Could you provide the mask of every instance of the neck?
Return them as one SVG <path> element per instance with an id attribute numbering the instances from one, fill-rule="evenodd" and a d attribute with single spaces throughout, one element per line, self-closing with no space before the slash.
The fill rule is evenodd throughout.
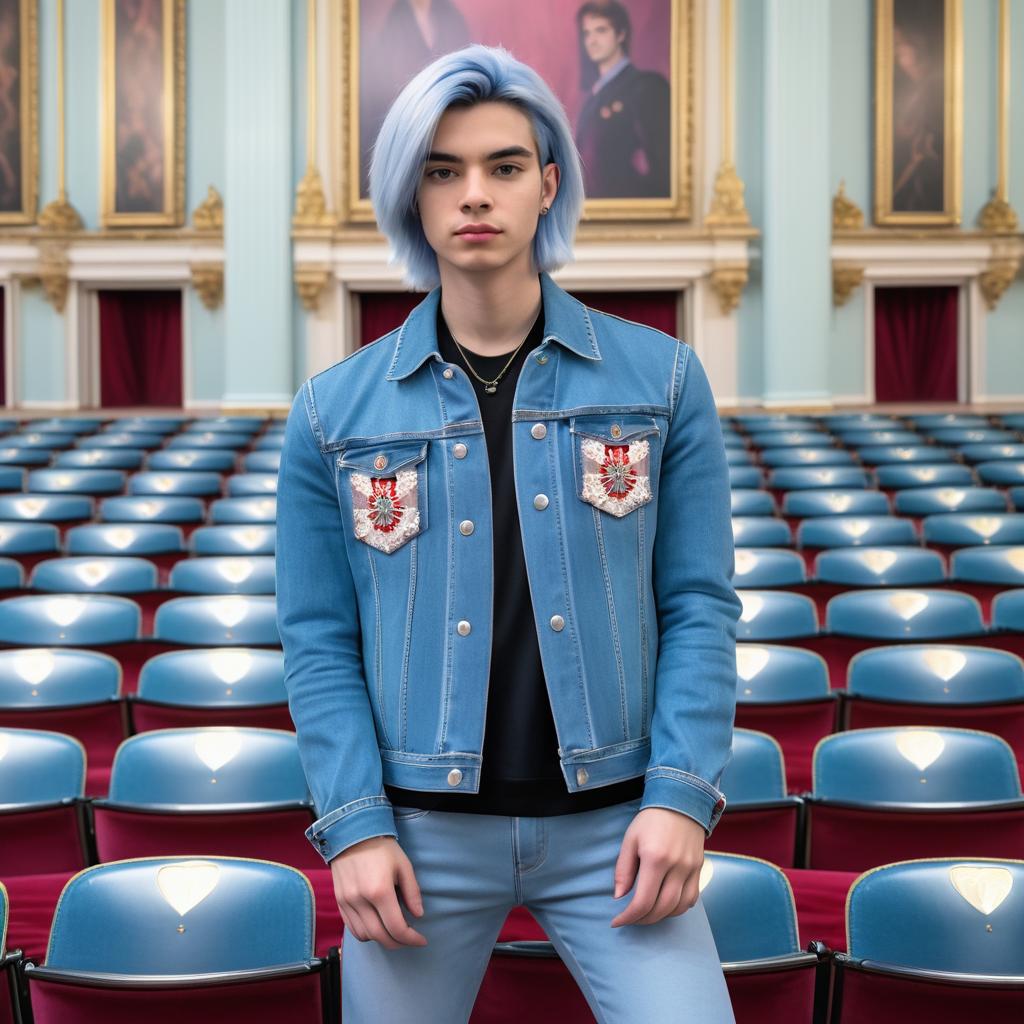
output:
<path id="1" fill-rule="evenodd" d="M 441 310 L 450 331 L 462 347 L 481 355 L 499 355 L 513 351 L 528 334 L 535 321 L 541 306 L 540 276 L 531 269 L 512 265 L 487 273 L 466 273 L 440 263 Z"/>
<path id="2" fill-rule="evenodd" d="M 618 63 L 624 55 L 621 49 L 620 49 L 605 60 L 598 63 L 598 67 L 600 74 L 604 74 Z"/>

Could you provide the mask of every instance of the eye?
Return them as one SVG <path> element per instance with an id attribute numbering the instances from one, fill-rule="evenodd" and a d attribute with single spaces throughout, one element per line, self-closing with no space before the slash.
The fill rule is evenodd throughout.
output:
<path id="1" fill-rule="evenodd" d="M 520 170 L 518 166 L 511 164 L 501 164 L 496 169 L 497 172 L 501 173 L 501 176 L 511 176 Z"/>
<path id="2" fill-rule="evenodd" d="M 449 180 L 448 176 L 454 174 L 450 168 L 439 167 L 428 171 L 426 175 L 428 177 L 432 177 L 436 180 Z"/>

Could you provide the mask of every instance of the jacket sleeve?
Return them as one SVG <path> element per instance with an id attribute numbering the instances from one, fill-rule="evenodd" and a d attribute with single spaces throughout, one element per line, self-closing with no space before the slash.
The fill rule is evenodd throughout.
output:
<path id="1" fill-rule="evenodd" d="M 732 584 L 734 560 L 729 473 L 721 428 L 707 374 L 692 347 L 681 342 L 672 388 L 676 394 L 662 455 L 652 575 L 659 635 L 651 735 L 652 746 L 641 807 L 662 806 L 682 812 L 700 823 L 709 837 L 726 805 L 719 788 L 721 775 L 731 757 L 736 698 L 736 624 L 743 606 Z"/>
<path id="2" fill-rule="evenodd" d="M 334 479 L 332 455 L 322 453 L 312 430 L 316 420 L 309 380 L 296 394 L 287 421 L 278 475 L 276 545 L 277 621 L 284 651 L 285 683 L 301 761 L 318 816 L 305 833 L 326 863 L 349 846 L 376 835 L 397 836 L 390 802 L 383 791 L 381 761 L 362 663 L 359 616 Z"/>

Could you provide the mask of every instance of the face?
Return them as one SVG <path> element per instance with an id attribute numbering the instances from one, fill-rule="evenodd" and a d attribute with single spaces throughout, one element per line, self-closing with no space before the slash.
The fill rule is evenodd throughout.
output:
<path id="1" fill-rule="evenodd" d="M 617 54 L 624 40 L 624 33 L 616 33 L 614 27 L 609 19 L 598 15 L 588 14 L 582 18 L 582 35 L 584 47 L 590 60 L 596 63 L 606 61 Z"/>
<path id="2" fill-rule="evenodd" d="M 517 264 L 530 273 L 533 242 L 542 207 L 551 205 L 557 189 L 558 169 L 554 162 L 540 168 L 537 145 L 529 118 L 515 106 L 497 101 L 447 109 L 438 124 L 418 192 L 418 205 L 424 234 L 437 256 L 442 275 L 453 270 L 463 273 L 490 272 Z"/>

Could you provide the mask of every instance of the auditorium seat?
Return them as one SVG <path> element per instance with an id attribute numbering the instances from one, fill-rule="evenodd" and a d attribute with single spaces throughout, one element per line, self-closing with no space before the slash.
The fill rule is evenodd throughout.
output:
<path id="1" fill-rule="evenodd" d="M 821 420 L 813 416 L 805 416 L 780 413 L 750 413 L 731 416 L 731 422 L 748 433 L 759 431 L 777 430 L 781 431 L 790 430 L 819 431 L 825 429 Z"/>
<path id="2" fill-rule="evenodd" d="M 0 466 L 19 467 L 44 466 L 49 464 L 54 453 L 47 449 L 35 449 L 8 445 L 4 446 L 0 445 Z"/>
<path id="3" fill-rule="evenodd" d="M 999 735 L 1010 745 L 1024 774 L 1024 661 L 1007 651 L 972 646 L 934 643 L 875 647 L 855 655 L 849 666 L 842 713 L 843 729 L 904 725 L 946 725 L 973 728 Z"/>
<path id="4" fill-rule="evenodd" d="M 170 566 L 187 552 L 184 535 L 180 527 L 169 523 L 141 522 L 128 524 L 90 523 L 71 528 L 66 535 L 66 550 L 69 555 L 133 555 L 150 557 L 161 569 L 169 570 Z"/>
<path id="5" fill-rule="evenodd" d="M 133 641 L 139 638 L 141 617 L 138 603 L 124 597 L 92 594 L 58 595 L 33 595 L 9 597 L 0 601 L 0 644 L 21 646 L 27 645 L 89 646 Z"/>
<path id="6" fill-rule="evenodd" d="M 24 567 L 16 559 L 5 557 L 0 557 L 0 595 L 7 596 L 15 596 L 17 592 L 24 588 L 26 576 Z"/>
<path id="7" fill-rule="evenodd" d="M 280 451 L 251 451 L 242 456 L 242 469 L 247 472 L 269 472 L 278 473 L 280 464 Z"/>
<path id="8" fill-rule="evenodd" d="M 895 511 L 900 515 L 925 516 L 948 512 L 970 513 L 989 512 L 1004 512 L 1008 509 L 1005 492 L 993 487 L 964 486 L 960 487 L 944 486 L 915 487 L 896 491 L 894 498 Z"/>
<path id="9" fill-rule="evenodd" d="M 268 431 L 254 441 L 251 448 L 256 451 L 278 451 L 283 447 L 284 437 L 283 432 L 272 432 Z"/>
<path id="10" fill-rule="evenodd" d="M 242 449 L 249 445 L 251 438 L 248 434 L 220 431 L 192 431 L 174 435 L 169 438 L 166 445 L 167 450 L 184 449 L 191 449 L 202 450 L 206 449 L 235 450 Z"/>
<path id="11" fill-rule="evenodd" d="M 1024 432 L 1024 413 L 1003 412 L 995 415 L 995 420 L 1008 429 Z"/>
<path id="12" fill-rule="evenodd" d="M 1024 458 L 1018 459 L 982 461 L 973 467 L 981 480 L 985 483 L 997 485 L 1008 486 L 1024 482 Z"/>
<path id="13" fill-rule="evenodd" d="M 871 547 L 835 548 L 821 551 L 816 557 L 813 573 L 816 582 L 855 587 L 891 587 L 918 586 L 943 583 L 946 579 L 945 564 L 940 554 L 930 549 L 907 546 L 903 547 Z"/>
<path id="14" fill-rule="evenodd" d="M 0 727 L 43 729 L 67 734 L 83 745 L 87 755 L 86 794 L 106 793 L 111 763 L 118 744 L 128 735 L 122 698 L 122 675 L 118 661 L 105 653 L 75 648 L 20 647 L 0 652 Z"/>
<path id="15" fill-rule="evenodd" d="M 839 693 L 831 688 L 826 663 L 818 653 L 800 648 L 776 644 L 738 643 L 736 647 L 738 681 L 735 726 L 765 732 L 777 740 L 783 751 L 789 792 L 799 794 L 811 789 L 811 759 L 816 742 L 837 729 Z"/>
<path id="16" fill-rule="evenodd" d="M 809 489 L 787 492 L 783 497 L 781 515 L 791 517 L 812 517 L 841 515 L 848 514 L 862 516 L 888 515 L 890 511 L 888 498 L 882 492 L 860 488 L 862 489 Z"/>
<path id="17" fill-rule="evenodd" d="M 731 510 L 733 516 L 774 516 L 777 510 L 772 494 L 766 490 L 750 488 L 732 488 L 731 493 Z"/>
<path id="18" fill-rule="evenodd" d="M 975 464 L 994 461 L 1011 460 L 1015 461 L 1024 459 L 1024 443 L 1003 443 L 1001 444 L 970 444 L 959 446 L 958 451 L 967 462 Z"/>
<path id="19" fill-rule="evenodd" d="M 185 495 L 161 496 L 124 495 L 105 499 L 100 502 L 97 519 L 105 523 L 124 523 L 131 522 L 185 524 L 202 523 L 205 517 L 205 506 L 200 498 Z"/>
<path id="20" fill-rule="evenodd" d="M 919 545 L 920 541 L 911 521 L 900 517 L 884 515 L 846 515 L 814 516 L 805 518 L 798 524 L 796 532 L 796 546 L 801 549 L 816 549 L 857 546 Z"/>
<path id="21" fill-rule="evenodd" d="M 762 451 L 760 460 L 763 465 L 770 467 L 787 467 L 806 466 L 841 467 L 854 465 L 854 455 L 847 450 L 835 447 L 794 447 L 792 448 L 773 448 Z"/>
<path id="22" fill-rule="evenodd" d="M 144 558 L 118 555 L 109 557 L 71 556 L 50 559 L 37 563 L 30 574 L 28 588 L 39 591 L 71 593 L 137 594 L 155 590 L 158 585 L 158 570 L 154 563 Z"/>
<path id="23" fill-rule="evenodd" d="M 903 429 L 903 423 L 898 417 L 874 412 L 848 412 L 846 413 L 832 413 L 821 415 L 820 420 L 825 427 L 834 431 L 846 429 Z"/>
<path id="24" fill-rule="evenodd" d="M 798 834 L 801 826 L 802 799 L 788 792 L 783 751 L 777 740 L 764 732 L 738 727 L 734 730 L 731 758 L 724 771 L 719 786 L 727 801 L 725 810 L 707 843 L 708 850 L 754 855 L 781 866 L 797 866 Z"/>
<path id="25" fill-rule="evenodd" d="M 1014 486 L 1009 488 L 1008 493 L 1011 505 L 1015 510 L 1024 512 L 1024 486 Z"/>
<path id="26" fill-rule="evenodd" d="M 761 588 L 785 587 L 807 583 L 806 563 L 799 553 L 785 548 L 754 548 L 740 547 L 735 549 L 733 582 L 735 586 Z"/>
<path id="27" fill-rule="evenodd" d="M 53 462 L 53 468 L 136 470 L 141 466 L 145 452 L 140 448 L 91 448 L 89 449 L 74 449 L 58 453 Z"/>
<path id="28" fill-rule="evenodd" d="M 1011 431 L 986 425 L 985 426 L 969 427 L 960 426 L 935 428 L 924 431 L 926 436 L 937 443 L 945 445 L 961 446 L 969 444 L 996 444 L 1011 443 L 1017 440 L 1016 434 Z"/>
<path id="29" fill-rule="evenodd" d="M 955 1024 L 966 1021 L 1020 1021 L 1024 1004 L 1024 863 L 1019 859 L 959 857 L 883 864 L 857 878 L 850 890 L 847 920 L 847 952 L 835 954 L 835 988 L 832 1021 L 904 1024 L 909 1021 Z"/>
<path id="30" fill-rule="evenodd" d="M 199 726 L 146 731 L 122 741 L 114 757 L 108 797 L 90 801 L 97 855 L 101 862 L 136 856 L 193 853 L 256 857 L 286 863 L 301 869 L 318 870 L 325 865 L 304 834 L 316 817 L 301 763 L 294 731 L 243 726 Z"/>
<path id="31" fill-rule="evenodd" d="M 152 452 L 145 461 L 145 470 L 156 472 L 184 472 L 231 473 L 236 465 L 236 454 L 235 450 L 179 448 L 180 449 L 162 449 Z"/>
<path id="32" fill-rule="evenodd" d="M 760 430 L 749 434 L 749 441 L 756 448 L 763 450 L 774 448 L 794 448 L 798 447 L 815 448 L 830 448 L 835 446 L 836 440 L 829 432 L 819 429 L 812 430 Z"/>
<path id="33" fill-rule="evenodd" d="M 981 414 L 948 412 L 949 413 L 928 413 L 908 414 L 907 418 L 917 429 L 926 430 L 957 427 L 975 429 L 990 426 L 987 418 Z"/>
<path id="34" fill-rule="evenodd" d="M 262 648 L 204 648 L 166 652 L 145 661 L 140 673 L 137 693 L 127 696 L 130 724 L 134 733 L 159 729 L 205 725 L 241 725 L 294 730 L 287 704 L 282 651 Z"/>
<path id="35" fill-rule="evenodd" d="M 281 645 L 276 622 L 276 602 L 274 596 L 226 595 L 204 595 L 174 598 L 162 604 L 157 611 L 154 628 L 154 638 L 161 642 L 192 646 L 230 645 Z M 5 602 L 0 602 L 0 613 Z"/>
<path id="36" fill-rule="evenodd" d="M 1024 543 L 1024 513 L 944 513 L 927 516 L 922 521 L 922 531 L 925 543 L 944 551 L 951 553 L 953 549 L 965 546 L 1011 545 Z"/>
<path id="37" fill-rule="evenodd" d="M 74 433 L 68 432 L 57 433 L 53 432 L 40 432 L 25 426 L 20 432 L 10 434 L 0 437 L 0 445 L 19 448 L 55 450 L 68 448 L 76 442 L 77 437 Z"/>
<path id="38" fill-rule="evenodd" d="M 986 633 L 979 602 L 973 596 L 956 591 L 935 589 L 886 588 L 877 590 L 851 591 L 834 596 L 829 600 L 826 611 L 826 633 L 878 640 L 904 639 L 908 640 L 937 639 L 978 635 Z"/>
<path id="39" fill-rule="evenodd" d="M 94 511 L 93 499 L 84 495 L 23 492 L 19 494 L 0 495 L 0 520 L 11 522 L 46 522 L 56 524 L 88 521 L 93 517 Z"/>
<path id="40" fill-rule="evenodd" d="M 228 478 L 228 495 L 234 497 L 252 496 L 270 494 L 276 495 L 278 477 L 276 473 L 237 473 Z"/>
<path id="41" fill-rule="evenodd" d="M 805 595 L 783 591 L 759 589 L 742 590 L 736 591 L 742 602 L 742 609 L 736 629 L 736 639 L 756 641 L 816 636 L 818 632 L 817 612 L 813 601 Z"/>
<path id="42" fill-rule="evenodd" d="M 276 496 L 264 496 L 262 497 L 230 497 L 217 499 L 211 503 L 209 513 L 209 523 L 214 524 L 272 523 L 276 521 Z"/>
<path id="43" fill-rule="evenodd" d="M 314 956 L 314 904 L 309 882 L 299 871 L 282 864 L 243 858 L 215 856 L 145 857 L 89 867 L 68 881 L 61 894 L 42 967 L 31 960 L 24 966 L 36 1024 L 134 1024 L 160 1013 L 167 1019 L 245 1021 L 249 1024 L 278 1024 L 282 1021 L 323 1024 L 336 1020 L 340 977 L 336 947 L 327 959 Z"/>
<path id="44" fill-rule="evenodd" d="M 807 810 L 807 846 L 805 864 L 812 869 L 858 871 L 897 859 L 963 854 L 966 840 L 972 853 L 982 856 L 1013 856 L 1024 844 L 1024 801 L 1017 762 L 1010 747 L 1000 736 L 976 730 L 947 727 L 909 726 L 850 730 L 825 737 L 816 745 L 813 762 L 813 790 L 805 799 Z"/>
<path id="45" fill-rule="evenodd" d="M 132 432 L 169 434 L 180 429 L 189 419 L 183 416 L 162 416 L 142 416 L 128 417 L 117 420 L 112 426 L 123 432 Z"/>
<path id="46" fill-rule="evenodd" d="M 246 416 L 219 416 L 198 418 L 182 426 L 183 432 L 188 433 L 198 432 L 203 433 L 241 434 L 252 436 L 261 429 L 265 421 L 262 417 Z"/>
<path id="47" fill-rule="evenodd" d="M 198 471 L 178 470 L 156 471 L 145 470 L 131 475 L 127 482 L 128 493 L 136 495 L 182 495 L 202 497 L 220 495 L 222 488 L 222 480 L 219 473 L 210 471 Z"/>
<path id="48" fill-rule="evenodd" d="M 77 447 L 85 449 L 111 449 L 124 448 L 150 450 L 160 447 L 164 439 L 162 434 L 157 432 L 128 431 L 113 425 L 108 430 L 84 437 L 77 442 Z"/>
<path id="49" fill-rule="evenodd" d="M 85 418 L 69 416 L 61 416 L 34 420 L 30 421 L 26 428 L 41 432 L 69 433 L 77 435 L 91 433 L 102 428 L 104 421 L 94 418 Z"/>
<path id="50" fill-rule="evenodd" d="M 199 527 L 191 535 L 189 541 L 192 552 L 196 555 L 241 555 L 245 556 L 274 555 L 276 543 L 276 529 L 272 525 L 216 525 Z"/>
<path id="51" fill-rule="evenodd" d="M 84 823 L 83 800 L 85 792 L 86 750 L 78 740 L 61 732 L 31 728 L 0 728 L 0 829 L 4 837 L 0 845 L 0 877 L 80 870 L 89 862 Z"/>
<path id="52" fill-rule="evenodd" d="M 171 571 L 168 583 L 168 590 L 186 594 L 240 594 L 267 595 L 275 593 L 276 581 L 274 555 L 245 556 L 221 556 L 195 557 L 179 561 Z"/>
<path id="53" fill-rule="evenodd" d="M 891 425 L 887 427 L 847 429 L 838 432 L 839 438 L 844 445 L 857 448 L 872 446 L 913 445 L 922 443 L 922 438 L 918 433 Z"/>
<path id="54" fill-rule="evenodd" d="M 856 453 L 861 462 L 867 465 L 880 467 L 889 464 L 905 465 L 920 464 L 940 464 L 955 461 L 953 451 L 939 446 L 919 444 L 909 445 L 865 445 L 857 449 Z"/>
<path id="55" fill-rule="evenodd" d="M 63 467 L 33 470 L 29 473 L 26 485 L 29 491 L 39 493 L 94 495 L 95 496 L 117 494 L 123 491 L 126 479 L 126 472 L 120 469 L 106 468 L 84 468 Z"/>
<path id="56" fill-rule="evenodd" d="M 749 465 L 738 466 L 729 464 L 730 487 L 754 489 L 764 486 L 764 472 L 760 467 Z"/>
<path id="57" fill-rule="evenodd" d="M 1003 631 L 1019 633 L 1024 633 L 1024 588 L 1016 588 L 1002 592 L 994 598 L 992 605 L 992 626 L 994 631 Z"/>
<path id="58" fill-rule="evenodd" d="M 821 488 L 866 489 L 870 483 L 867 472 L 862 468 L 857 466 L 817 467 L 792 466 L 773 469 L 769 475 L 767 487 L 772 490 L 788 491 L 809 490 Z"/>
<path id="59" fill-rule="evenodd" d="M 790 547 L 792 543 L 792 535 L 790 527 L 784 519 L 768 516 L 733 516 L 731 521 L 735 547 Z"/>
<path id="60" fill-rule="evenodd" d="M 878 486 L 886 490 L 898 491 L 921 487 L 969 487 L 975 484 L 975 478 L 970 468 L 959 463 L 949 462 L 947 463 L 925 463 L 916 465 L 890 464 L 878 465 L 875 470 Z"/>

